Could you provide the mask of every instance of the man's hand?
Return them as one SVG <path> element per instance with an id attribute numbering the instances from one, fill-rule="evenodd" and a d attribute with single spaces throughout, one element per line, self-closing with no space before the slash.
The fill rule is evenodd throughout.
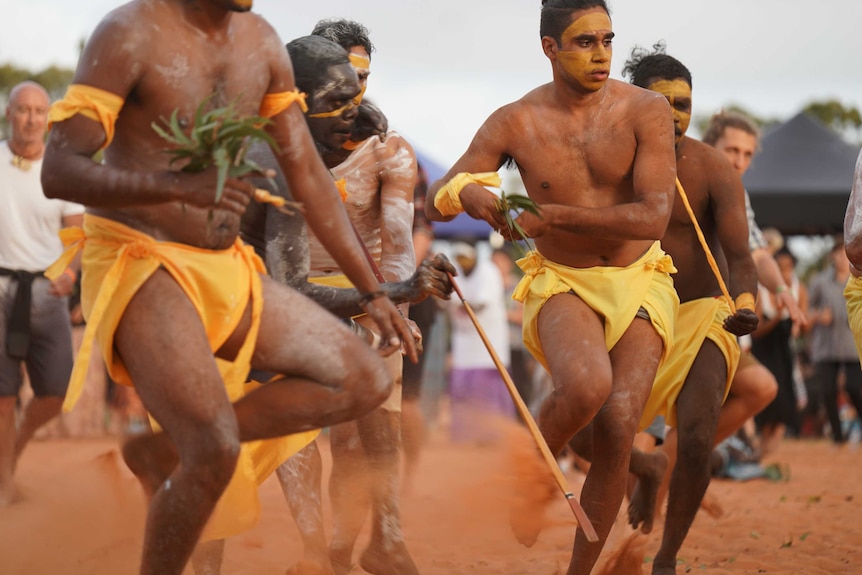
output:
<path id="1" fill-rule="evenodd" d="M 350 138 L 353 142 L 360 142 L 365 140 L 370 137 L 375 136 L 379 137 L 381 142 L 385 140 L 385 137 L 388 131 L 388 120 L 381 110 L 366 100 L 363 100 L 358 107 L 358 113 Z"/>
<path id="2" fill-rule="evenodd" d="M 418 362 L 418 356 L 413 336 L 406 320 L 389 298 L 384 295 L 381 295 L 364 304 L 363 309 L 367 314 L 378 326 L 382 341 L 380 350 L 382 355 L 389 355 L 403 348 L 404 352 L 414 364 Z"/>
<path id="3" fill-rule="evenodd" d="M 527 212 L 523 212 L 515 221 L 523 230 L 527 238 L 533 238 L 543 236 L 550 228 L 549 223 L 540 216 Z M 520 241 L 524 239 L 519 232 L 514 229 L 510 229 L 505 223 L 503 228 L 498 231 L 507 241 Z"/>
<path id="4" fill-rule="evenodd" d="M 798 303 L 789 289 L 784 289 L 776 294 L 776 298 L 779 309 L 787 309 L 793 324 L 793 329 L 797 335 L 808 326 L 809 320 L 799 306 Z"/>
<path id="5" fill-rule="evenodd" d="M 472 183 L 465 186 L 462 190 L 459 197 L 463 208 L 466 213 L 475 219 L 483 220 L 487 222 L 496 230 L 504 229 L 506 226 L 506 221 L 504 215 L 498 210 L 498 197 L 494 194 L 480 185 Z"/>
<path id="6" fill-rule="evenodd" d="M 199 173 L 191 174 L 180 172 L 174 174 L 180 178 L 178 183 L 179 191 L 176 195 L 177 200 L 201 208 L 215 207 L 242 215 L 245 211 L 254 194 L 255 187 L 251 182 L 233 178 L 227 178 L 221 197 L 216 202 L 217 179 L 216 170 L 211 169 Z"/>
<path id="7" fill-rule="evenodd" d="M 751 333 L 757 328 L 758 322 L 758 316 L 753 310 L 745 309 L 741 309 L 736 311 L 733 315 L 728 316 L 724 321 L 723 326 L 725 330 L 737 336 L 743 336 Z"/>
<path id="8" fill-rule="evenodd" d="M 434 296 L 438 298 L 449 300 L 454 289 L 448 275 L 457 276 L 457 271 L 444 254 L 436 254 L 433 258 L 424 260 L 406 283 L 408 284 L 408 301 L 413 304 L 421 302 L 429 296 Z"/>
<path id="9" fill-rule="evenodd" d="M 52 281 L 48 289 L 48 293 L 56 297 L 65 297 L 70 295 L 73 293 L 75 282 L 72 275 L 74 272 L 69 269 L 68 273 L 65 272 L 56 279 Z"/>
<path id="10" fill-rule="evenodd" d="M 421 354 L 423 351 L 423 336 L 418 324 L 412 320 L 408 318 L 406 321 L 413 337 L 414 342 L 416 347 L 417 353 Z M 402 353 L 404 352 L 403 345 L 402 347 Z"/>

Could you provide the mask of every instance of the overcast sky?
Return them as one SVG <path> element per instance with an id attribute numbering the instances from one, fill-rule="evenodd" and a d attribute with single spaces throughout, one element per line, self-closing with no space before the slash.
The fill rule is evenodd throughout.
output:
<path id="1" fill-rule="evenodd" d="M 540 0 L 255 0 L 254 10 L 270 20 L 285 42 L 308 33 L 319 18 L 348 17 L 368 25 L 377 50 L 372 56 L 372 74 L 367 94 L 389 115 L 390 125 L 406 136 L 420 151 L 447 167 L 459 157 L 484 119 L 497 107 L 516 99 L 537 85 L 550 81 L 550 66 L 542 53 L 538 33 Z M 729 103 L 737 103 L 759 115 L 787 119 L 811 101 L 833 98 L 862 109 L 862 10 L 858 0 L 824 0 L 814 3 L 795 0 L 609 0 L 615 33 L 612 74 L 616 79 L 633 45 L 648 46 L 663 38 L 669 51 L 693 71 L 694 115 L 706 115 Z M 88 36 L 104 14 L 124 2 L 113 0 L 0 0 L 4 23 L 0 39 L 0 60 L 36 70 L 52 64 L 74 67 L 80 39 Z"/>

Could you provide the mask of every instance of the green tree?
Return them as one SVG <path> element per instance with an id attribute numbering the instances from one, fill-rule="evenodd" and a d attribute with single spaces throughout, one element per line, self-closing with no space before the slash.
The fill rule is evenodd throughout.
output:
<path id="1" fill-rule="evenodd" d="M 816 118 L 854 144 L 862 143 L 862 115 L 857 107 L 850 105 L 846 106 L 836 99 L 810 102 L 802 111 Z"/>

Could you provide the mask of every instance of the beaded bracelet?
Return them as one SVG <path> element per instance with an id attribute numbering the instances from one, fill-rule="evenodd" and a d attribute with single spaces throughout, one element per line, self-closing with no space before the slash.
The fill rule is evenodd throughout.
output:
<path id="1" fill-rule="evenodd" d="M 377 290 L 362 295 L 359 301 L 359 306 L 363 307 L 367 305 L 372 301 L 378 298 L 387 296 L 383 290 Z"/>

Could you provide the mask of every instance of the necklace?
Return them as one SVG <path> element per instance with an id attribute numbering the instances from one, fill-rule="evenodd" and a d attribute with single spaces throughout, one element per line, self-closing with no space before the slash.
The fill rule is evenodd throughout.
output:
<path id="1" fill-rule="evenodd" d="M 32 165 L 32 161 L 28 159 L 13 153 L 12 157 L 11 164 L 22 171 L 27 172 L 31 169 Z"/>

